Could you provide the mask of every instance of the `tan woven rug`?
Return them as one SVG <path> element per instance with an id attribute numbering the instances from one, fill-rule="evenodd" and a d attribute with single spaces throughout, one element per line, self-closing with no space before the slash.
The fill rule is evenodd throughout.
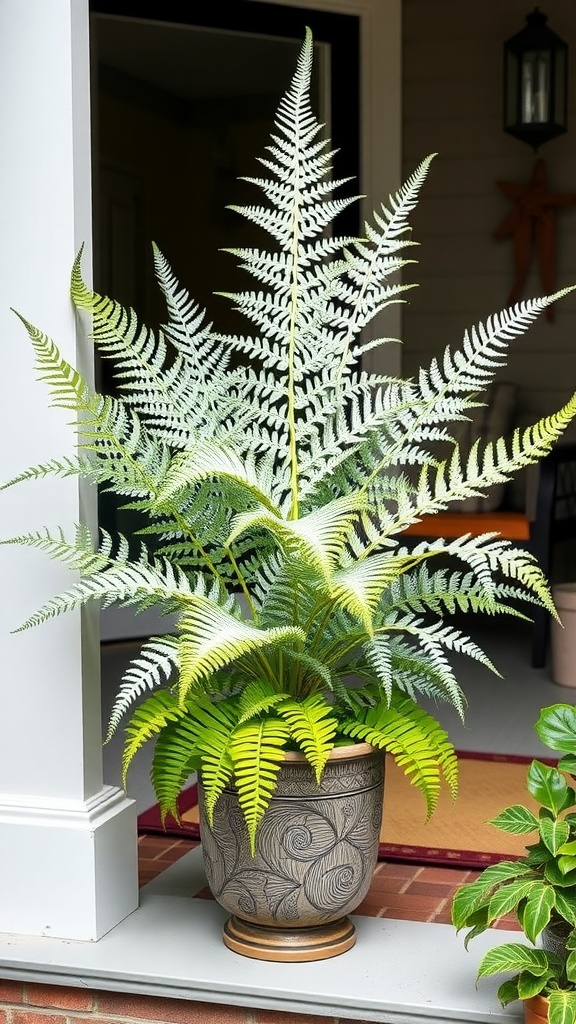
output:
<path id="1" fill-rule="evenodd" d="M 424 802 L 420 792 L 412 786 L 390 757 L 387 758 L 383 819 L 379 856 L 381 860 L 398 860 L 421 863 L 450 864 L 465 867 L 481 867 L 505 857 L 521 856 L 532 837 L 514 836 L 501 832 L 487 822 L 510 804 L 521 803 L 537 811 L 537 805 L 526 791 L 525 781 L 530 759 L 500 755 L 459 753 L 460 777 L 458 798 L 454 802 L 447 791 L 442 792 L 437 810 L 426 822 Z M 199 839 L 196 786 L 191 786 L 182 796 L 180 804 L 181 821 L 178 825 L 171 818 L 163 829 L 157 805 L 139 816 L 138 825 L 140 834 L 166 833 L 181 838 Z"/>

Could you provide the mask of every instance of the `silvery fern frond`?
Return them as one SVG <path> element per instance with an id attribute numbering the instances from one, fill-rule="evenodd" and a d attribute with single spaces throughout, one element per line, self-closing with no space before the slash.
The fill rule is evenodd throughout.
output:
<path id="1" fill-rule="evenodd" d="M 164 813 L 175 810 L 178 791 L 192 768 L 203 767 L 209 813 L 231 779 L 238 788 L 252 846 L 287 746 L 301 749 L 318 776 L 333 744 L 362 739 L 388 750 L 423 792 L 430 812 L 436 803 L 442 778 L 455 789 L 457 756 L 441 727 L 417 705 L 418 698 L 447 701 L 462 715 L 466 702 L 450 659 L 462 654 L 498 671 L 476 644 L 444 618 L 462 612 L 521 615 L 519 601 L 555 612 L 547 582 L 533 555 L 491 534 L 406 543 L 403 532 L 419 520 L 504 482 L 548 453 L 576 413 L 576 394 L 560 410 L 522 431 L 461 451 L 455 438 L 505 364 L 510 347 L 545 309 L 571 289 L 519 303 L 474 326 L 410 379 L 368 372 L 359 361 L 363 351 L 392 339 L 368 339 L 366 329 L 388 305 L 408 300 L 415 245 L 408 222 L 433 163 L 431 154 L 365 224 L 362 238 L 337 235 L 332 222 L 359 197 L 346 195 L 349 181 L 332 177 L 333 150 L 310 106 L 313 37 L 307 32 L 292 81 L 282 99 L 260 175 L 245 179 L 257 198 L 236 210 L 248 225 L 247 243 L 228 249 L 253 282 L 245 291 L 222 291 L 248 324 L 235 336 L 220 331 L 177 280 L 163 253 L 153 244 L 154 271 L 168 311 L 161 328 L 152 330 L 123 305 L 86 287 L 77 255 L 70 288 L 74 305 L 91 318 L 93 342 L 116 369 L 114 394 L 98 394 L 41 331 L 22 318 L 35 352 L 38 376 L 46 382 L 53 404 L 73 414 L 79 454 L 53 458 L 17 475 L 6 486 L 76 473 L 112 493 L 139 521 L 132 538 L 101 533 L 99 545 L 82 526 L 70 540 L 59 530 L 41 530 L 6 541 L 35 548 L 69 567 L 71 586 L 26 620 L 29 627 L 89 601 L 176 613 L 175 636 L 151 638 L 125 674 L 111 718 L 110 733 L 129 710 L 124 770 L 144 741 L 157 743 L 152 776 Z M 138 533 L 151 545 L 138 548 Z"/>
<path id="2" fill-rule="evenodd" d="M 152 637 L 143 644 L 139 654 L 131 661 L 122 678 L 117 696 L 110 714 L 105 743 L 111 739 L 124 715 L 132 704 L 146 691 L 170 682 L 178 667 L 178 651 L 177 640 L 169 635 L 164 637 Z"/>

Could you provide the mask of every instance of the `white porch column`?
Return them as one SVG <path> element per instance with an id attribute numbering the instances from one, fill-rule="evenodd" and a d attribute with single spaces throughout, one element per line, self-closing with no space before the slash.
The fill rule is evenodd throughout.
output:
<path id="1" fill-rule="evenodd" d="M 137 906 L 135 806 L 120 790 L 102 784 L 98 618 L 96 614 L 69 614 L 20 634 L 11 632 L 41 605 L 71 582 L 71 575 L 38 551 L 0 546 L 0 931 L 96 940 Z M 25 330 L 8 307 L 13 307 L 52 337 L 70 362 L 91 363 L 81 351 L 68 292 L 69 276 L 74 255 L 85 240 L 84 273 L 90 281 L 91 215 L 88 0 L 0 0 L 0 353 L 0 483 L 27 467 L 74 451 L 74 434 L 61 410 L 49 409 L 46 388 L 35 380 L 31 350 Z M 0 538 L 95 518 L 95 495 L 71 479 L 29 482 L 0 493 Z"/>

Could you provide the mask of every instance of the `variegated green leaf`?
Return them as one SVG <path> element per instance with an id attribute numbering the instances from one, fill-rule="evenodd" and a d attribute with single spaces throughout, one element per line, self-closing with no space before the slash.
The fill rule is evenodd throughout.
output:
<path id="1" fill-rule="evenodd" d="M 555 989 L 548 992 L 548 1024 L 576 1024 L 576 991 L 571 991 Z"/>
<path id="2" fill-rule="evenodd" d="M 567 889 L 556 889 L 555 892 L 556 907 L 559 915 L 567 921 L 572 927 L 576 927 L 576 888 L 571 891 L 568 887 Z"/>
<path id="3" fill-rule="evenodd" d="M 495 817 L 488 822 L 501 830 L 513 834 L 528 834 L 538 830 L 539 826 L 539 822 L 535 815 L 529 809 L 522 805 L 511 805 Z"/>
<path id="4" fill-rule="evenodd" d="M 539 823 L 540 837 L 552 854 L 557 855 L 560 849 L 564 852 L 570 855 L 570 851 L 564 851 L 563 847 L 566 843 L 570 833 L 569 825 L 564 819 L 553 819 L 542 816 Z"/>
<path id="5" fill-rule="evenodd" d="M 541 882 L 535 882 L 528 894 L 523 908 L 521 921 L 523 930 L 529 940 L 535 943 L 537 938 L 549 924 L 551 915 L 556 905 L 554 888 Z"/>
<path id="6" fill-rule="evenodd" d="M 518 976 L 516 983 L 514 998 L 525 1000 L 529 999 L 544 992 L 548 982 L 553 976 L 553 971 L 551 970 L 543 975 L 535 975 L 528 971 L 522 971 Z M 498 994 L 503 1005 L 507 1005 L 506 1000 L 501 998 L 501 989 L 499 989 Z"/>
<path id="7" fill-rule="evenodd" d="M 537 883 L 533 880 L 529 879 L 519 879 L 503 885 L 494 893 L 490 899 L 489 906 L 489 917 L 492 922 L 504 916 L 509 912 L 516 909 L 522 900 L 526 899 L 532 891 Z"/>
<path id="8" fill-rule="evenodd" d="M 543 976 L 547 974 L 550 964 L 550 954 L 541 949 L 534 949 L 520 943 L 506 943 L 489 950 L 482 958 L 478 972 L 478 977 L 485 977 L 504 972 L 518 972 L 526 970 L 535 976 Z"/>

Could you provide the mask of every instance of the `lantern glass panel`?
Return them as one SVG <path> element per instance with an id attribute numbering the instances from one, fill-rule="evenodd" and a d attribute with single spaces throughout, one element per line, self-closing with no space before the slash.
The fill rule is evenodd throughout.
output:
<path id="1" fill-rule="evenodd" d="M 525 124 L 542 123 L 549 121 L 550 111 L 550 52 L 533 50 L 524 53 L 522 57 L 521 77 L 522 81 L 522 100 L 521 123 Z"/>

